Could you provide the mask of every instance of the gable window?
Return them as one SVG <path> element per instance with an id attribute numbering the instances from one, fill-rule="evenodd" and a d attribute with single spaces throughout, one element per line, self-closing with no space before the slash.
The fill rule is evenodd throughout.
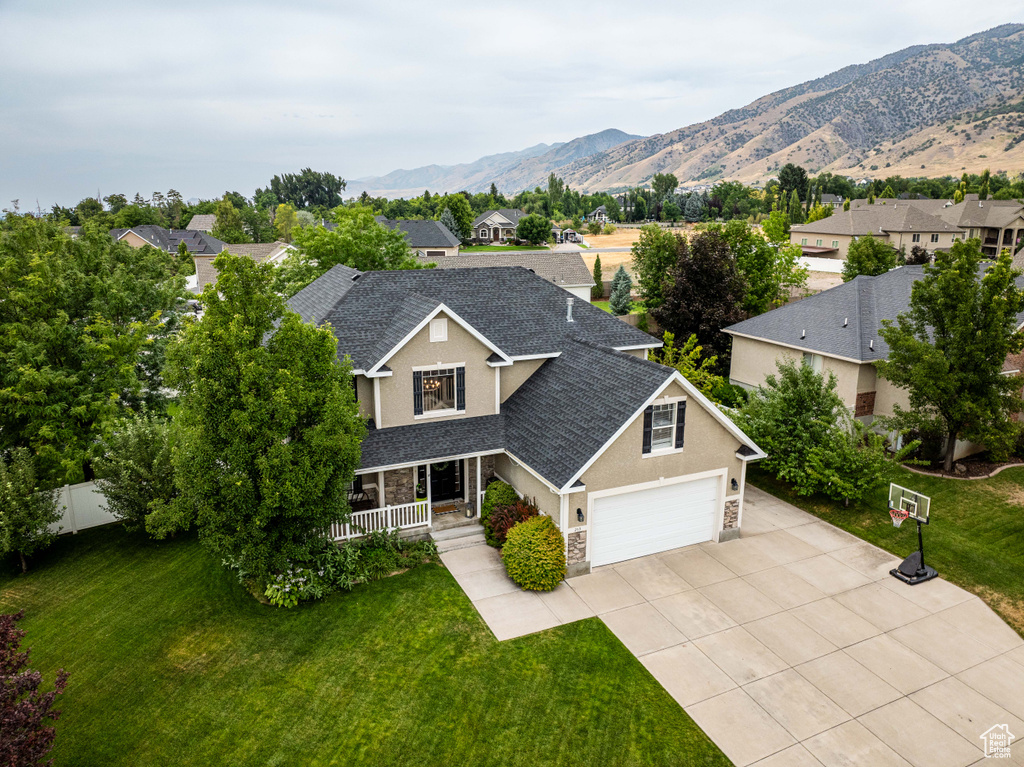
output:
<path id="1" fill-rule="evenodd" d="M 649 406 L 644 413 L 644 424 L 642 454 L 659 453 L 683 448 L 684 441 L 686 399 L 667 402 L 663 402 Z"/>
<path id="2" fill-rule="evenodd" d="M 465 366 L 413 371 L 413 383 L 414 415 L 446 415 L 465 411 Z"/>
<path id="3" fill-rule="evenodd" d="M 921 241 L 921 235 L 917 233 L 916 233 L 912 235 L 912 242 L 916 243 Z"/>
<path id="4" fill-rule="evenodd" d="M 442 342 L 447 341 L 447 318 L 439 317 L 441 318 L 435 318 L 430 321 L 430 327 L 429 334 L 430 342 Z"/>
<path id="5" fill-rule="evenodd" d="M 934 243 L 938 243 L 939 241 L 939 234 L 936 233 L 931 235 L 931 242 Z"/>

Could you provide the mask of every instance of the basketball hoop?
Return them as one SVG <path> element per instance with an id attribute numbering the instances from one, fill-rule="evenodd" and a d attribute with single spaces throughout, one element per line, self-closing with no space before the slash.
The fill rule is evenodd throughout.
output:
<path id="1" fill-rule="evenodd" d="M 903 509 L 895 507 L 890 507 L 889 512 L 892 519 L 893 526 L 896 528 L 900 528 L 902 522 L 908 518 L 910 513 L 908 509 Z"/>

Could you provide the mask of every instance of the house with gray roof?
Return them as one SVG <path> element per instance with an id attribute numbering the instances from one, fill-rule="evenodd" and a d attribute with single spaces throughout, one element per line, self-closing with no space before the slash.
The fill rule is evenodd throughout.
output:
<path id="1" fill-rule="evenodd" d="M 805 256 L 845 259 L 850 245 L 859 238 L 869 235 L 897 249 L 904 248 L 908 251 L 918 245 L 931 253 L 940 248 L 948 249 L 958 239 L 964 239 L 964 229 L 922 210 L 910 202 L 898 202 L 890 200 L 885 204 L 862 207 L 851 206 L 850 210 L 837 212 L 826 218 L 814 222 L 791 226 L 791 243 L 800 246 Z"/>
<path id="2" fill-rule="evenodd" d="M 584 216 L 584 220 L 591 222 L 607 223 L 610 219 L 606 206 L 602 204 Z"/>
<path id="3" fill-rule="evenodd" d="M 899 314 L 908 311 L 913 284 L 924 274 L 922 266 L 904 266 L 877 276 L 859 276 L 848 282 L 722 329 L 733 338 L 729 383 L 751 390 L 762 386 L 768 376 L 777 374 L 777 363 L 787 360 L 799 361 L 824 374 L 836 375 L 838 394 L 855 417 L 869 425 L 877 416 L 892 416 L 896 405 L 909 409 L 908 392 L 877 375 L 874 363 L 887 358 L 889 349 L 879 332 L 884 320 L 895 322 Z M 1004 370 L 1007 374 L 1021 371 L 1022 355 L 1015 355 L 1004 362 Z M 956 458 L 981 450 L 981 446 L 965 443 L 958 447 Z M 1017 319 L 1018 326 L 1024 326 L 1023 312 Z M 1018 286 L 1024 288 L 1024 276 L 1017 279 Z"/>
<path id="4" fill-rule="evenodd" d="M 378 223 L 390 229 L 403 232 L 410 248 L 416 255 L 431 260 L 459 255 L 461 240 L 440 222 L 435 220 L 395 220 L 379 215 L 374 218 Z M 323 219 L 320 223 L 329 230 L 333 231 L 337 224 Z"/>
<path id="5" fill-rule="evenodd" d="M 289 253 L 295 251 L 295 247 L 282 241 L 271 243 L 252 243 L 234 244 L 226 243 L 223 249 L 233 254 L 246 256 L 259 263 L 266 262 L 279 265 Z M 190 290 L 197 294 L 201 293 L 206 285 L 217 282 L 218 271 L 213 265 L 216 255 L 209 254 L 193 255 L 193 260 L 195 267 L 195 276 L 194 285 L 190 285 Z"/>
<path id="6" fill-rule="evenodd" d="M 579 252 L 559 251 L 550 252 L 466 253 L 456 257 L 435 259 L 421 258 L 424 262 L 434 262 L 438 269 L 509 267 L 522 267 L 567 291 L 582 302 L 589 302 L 591 298 L 591 290 L 595 284 L 591 273 Z"/>
<path id="7" fill-rule="evenodd" d="M 647 352 L 661 343 L 521 266 L 365 272 L 337 265 L 294 296 L 288 304 L 308 322 L 330 325 L 340 356 L 350 361 L 360 411 L 369 425 L 352 494 L 361 506 L 351 524 L 377 524 L 386 517 L 396 527 L 431 529 L 435 509 L 479 509 L 486 483 L 495 476 L 509 483 L 553 519 L 566 538 L 570 573 L 581 573 L 598 566 L 704 541 L 719 541 L 738 536 L 742 524 L 746 464 L 765 455 L 727 416 L 675 370 L 647 360 Z M 343 525 L 337 525 L 334 537 L 351 535 Z"/>
<path id="8" fill-rule="evenodd" d="M 527 214 L 520 209 L 501 209 L 485 211 L 474 219 L 472 230 L 472 240 L 477 244 L 503 243 L 517 240 L 516 232 L 519 220 Z"/>
<path id="9" fill-rule="evenodd" d="M 129 229 L 111 229 L 110 234 L 115 241 L 124 242 L 135 247 L 152 246 L 170 253 L 177 253 L 181 243 L 184 243 L 190 255 L 217 255 L 227 244 L 207 233 L 194 230 L 175 230 L 153 225 L 140 225 Z"/>

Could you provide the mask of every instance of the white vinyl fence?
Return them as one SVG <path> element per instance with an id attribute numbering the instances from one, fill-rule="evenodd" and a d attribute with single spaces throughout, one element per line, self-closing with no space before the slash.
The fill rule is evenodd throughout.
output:
<path id="1" fill-rule="evenodd" d="M 798 259 L 801 264 L 807 267 L 809 271 L 816 272 L 824 272 L 840 274 L 844 265 L 845 261 L 841 259 L 826 258 L 809 256 L 802 256 Z"/>
<path id="2" fill-rule="evenodd" d="M 358 537 L 370 532 L 385 530 L 398 530 L 431 525 L 431 512 L 427 501 L 417 502 L 367 510 L 352 513 L 348 523 L 334 522 L 330 528 L 330 535 L 333 540 L 338 541 Z"/>
<path id="3" fill-rule="evenodd" d="M 63 506 L 62 517 L 58 523 L 50 526 L 50 531 L 65 533 L 75 533 L 90 528 L 117 522 L 117 518 L 105 508 L 105 498 L 94 482 L 87 482 L 74 485 L 66 485 L 60 489 L 58 496 L 58 507 Z"/>

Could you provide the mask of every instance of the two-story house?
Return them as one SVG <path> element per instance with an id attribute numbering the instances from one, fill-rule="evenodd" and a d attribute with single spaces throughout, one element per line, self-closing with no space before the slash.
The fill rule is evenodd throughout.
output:
<path id="1" fill-rule="evenodd" d="M 472 232 L 473 241 L 478 244 L 485 244 L 493 242 L 500 242 L 515 241 L 517 228 L 519 220 L 527 214 L 520 209 L 501 209 L 487 211 L 477 216 L 473 223 Z"/>
<path id="2" fill-rule="evenodd" d="M 746 464 L 764 454 L 731 420 L 675 370 L 645 359 L 659 342 L 522 267 L 465 268 L 363 273 L 338 265 L 294 296 L 289 303 L 307 322 L 329 323 L 338 341 L 338 354 L 351 360 L 359 407 L 369 426 L 355 488 L 375 508 L 359 513 L 386 515 L 394 526 L 431 525 L 430 509 L 439 504 L 479 508 L 484 488 L 493 476 L 507 481 L 553 519 L 565 536 L 571 572 L 701 542 L 736 538 L 742 524 Z"/>
<path id="3" fill-rule="evenodd" d="M 607 223 L 610 219 L 607 210 L 606 206 L 602 204 L 592 211 L 588 213 L 584 217 L 586 221 L 591 222 Z"/>

